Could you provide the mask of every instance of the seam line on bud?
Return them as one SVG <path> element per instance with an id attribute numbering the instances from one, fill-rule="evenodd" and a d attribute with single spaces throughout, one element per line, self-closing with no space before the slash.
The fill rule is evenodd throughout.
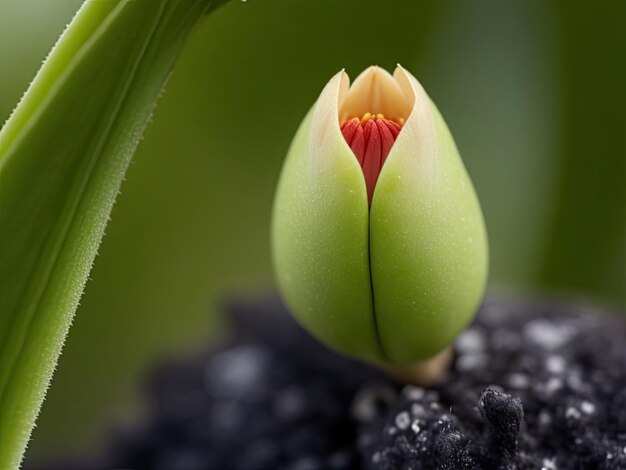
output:
<path id="1" fill-rule="evenodd" d="M 368 215 L 368 262 L 370 290 L 371 294 L 372 306 L 372 313 L 374 328 L 376 339 L 381 357 L 384 361 L 389 361 L 389 357 L 386 353 L 383 344 L 377 318 L 374 287 L 373 283 L 372 268 L 371 243 L 371 238 L 370 219 Z"/>
<path id="2" fill-rule="evenodd" d="M 371 206 L 377 180 L 384 164 L 405 122 L 404 118 L 388 119 L 382 114 L 376 114 L 367 112 L 361 118 L 355 117 L 347 120 L 339 127 L 344 138 L 362 169 L 365 181 L 369 206 Z M 384 349 L 376 315 L 375 296 L 372 273 L 371 238 L 371 233 L 368 213 L 368 262 L 370 291 L 372 302 L 373 325 L 379 352 L 383 361 L 390 361 Z"/>

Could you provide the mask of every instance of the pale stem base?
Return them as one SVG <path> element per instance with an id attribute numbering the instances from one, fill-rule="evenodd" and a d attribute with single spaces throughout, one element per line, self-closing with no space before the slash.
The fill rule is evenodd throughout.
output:
<path id="1" fill-rule="evenodd" d="M 453 357 L 453 351 L 452 347 L 448 347 L 433 357 L 417 362 L 398 365 L 380 364 L 379 366 L 389 375 L 400 382 L 410 384 L 422 386 L 431 386 L 443 382 L 448 375 Z"/>

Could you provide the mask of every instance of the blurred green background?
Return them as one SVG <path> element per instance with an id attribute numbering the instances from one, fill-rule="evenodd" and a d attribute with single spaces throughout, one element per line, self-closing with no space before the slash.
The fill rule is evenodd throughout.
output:
<path id="1" fill-rule="evenodd" d="M 101 446 L 113 423 L 131 422 L 142 411 L 141 384 L 151 366 L 162 358 L 189 354 L 216 339 L 225 319 L 218 315 L 221 302 L 231 294 L 253 296 L 272 290 L 268 229 L 274 187 L 292 134 L 328 79 L 344 66 L 352 78 L 371 63 L 392 69 L 399 61 L 419 78 L 448 121 L 483 204 L 491 245 L 491 290 L 541 295 L 554 294 L 624 309 L 626 298 L 626 1 L 594 5 L 572 2 L 475 0 L 420 1 L 252 0 L 246 3 L 233 1 L 209 17 L 194 33 L 162 98 L 125 182 L 27 455 L 31 462 L 62 455 L 88 453 Z M 80 5 L 80 0 L 0 0 L 0 122 L 6 119 L 62 29 Z"/>

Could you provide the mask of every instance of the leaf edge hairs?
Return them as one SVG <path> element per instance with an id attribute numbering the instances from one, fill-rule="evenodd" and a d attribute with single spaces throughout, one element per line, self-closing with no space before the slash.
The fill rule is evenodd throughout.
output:
<path id="1" fill-rule="evenodd" d="M 28 90 L 0 132 L 0 312 L 0 468 L 18 468 L 21 462 L 85 284 L 128 165 L 176 60 L 191 31 L 200 19 L 224 1 L 194 0 L 162 0 L 150 2 L 86 0 L 49 54 Z"/>

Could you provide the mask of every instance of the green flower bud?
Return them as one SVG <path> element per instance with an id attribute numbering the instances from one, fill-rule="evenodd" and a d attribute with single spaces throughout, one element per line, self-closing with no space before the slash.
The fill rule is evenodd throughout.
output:
<path id="1" fill-rule="evenodd" d="M 350 87 L 348 77 L 343 71 L 332 78 L 296 133 L 283 168 L 276 195 L 272 225 L 273 256 L 278 285 L 286 303 L 299 322 L 321 341 L 341 353 L 374 362 L 404 363 L 430 357 L 449 346 L 471 320 L 483 296 L 487 276 L 488 250 L 482 213 L 472 185 L 447 126 L 419 82 L 399 65 L 393 76 L 378 67 L 367 68 Z"/>

